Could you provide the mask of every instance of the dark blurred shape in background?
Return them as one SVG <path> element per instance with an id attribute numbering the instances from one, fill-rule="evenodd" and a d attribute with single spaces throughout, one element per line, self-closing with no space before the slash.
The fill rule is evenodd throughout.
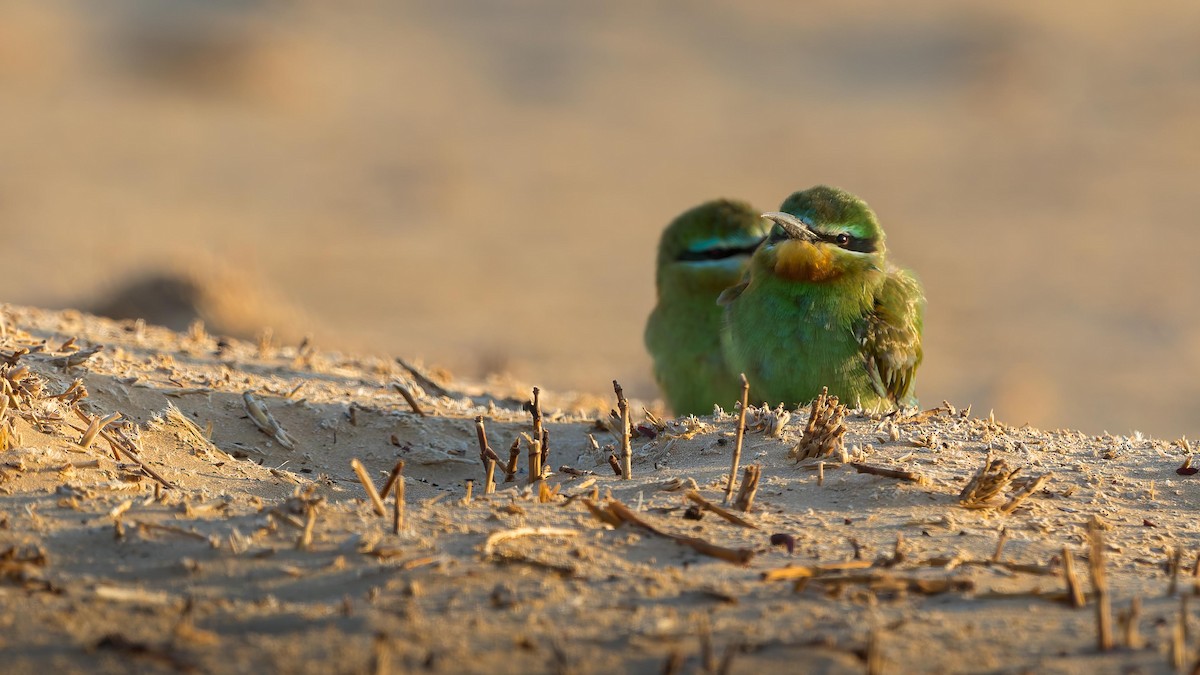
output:
<path id="1" fill-rule="evenodd" d="M 116 319 L 140 319 L 184 333 L 197 321 L 202 322 L 208 333 L 248 340 L 256 339 L 269 327 L 273 339 L 296 343 L 305 337 L 301 330 L 312 321 L 304 313 L 276 293 L 242 274 L 218 266 L 204 269 L 138 272 L 119 285 L 104 289 L 98 298 L 82 298 L 71 306 L 91 313 Z"/>
<path id="2" fill-rule="evenodd" d="M 1200 313 L 1195 310 L 1200 238 L 1200 4 L 1188 1 L 1042 3 L 1031 0 L 972 7 L 949 1 L 816 3 L 616 0 L 608 3 L 423 1 L 337 3 L 212 0 L 33 1 L 0 3 L 0 231 L 6 244 L 4 301 L 51 306 L 115 307 L 119 298 L 162 296 L 212 323 L 236 315 L 250 333 L 269 323 L 280 336 L 313 333 L 320 344 L 424 357 L 469 377 L 504 368 L 547 387 L 597 390 L 616 377 L 632 395 L 654 395 L 640 330 L 653 301 L 652 261 L 659 231 L 675 214 L 708 198 L 735 196 L 771 210 L 794 189 L 829 182 L 864 196 L 882 217 L 895 259 L 917 271 L 929 291 L 925 362 L 917 385 L 924 403 L 972 403 L 1010 422 L 1161 435 L 1200 434 Z M 206 310 L 225 295 L 262 299 L 236 309 Z"/>

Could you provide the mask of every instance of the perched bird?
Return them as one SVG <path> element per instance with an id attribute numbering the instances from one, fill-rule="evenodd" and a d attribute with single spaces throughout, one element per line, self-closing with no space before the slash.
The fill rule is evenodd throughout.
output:
<path id="1" fill-rule="evenodd" d="M 724 362 L 720 342 L 722 311 L 716 301 L 721 292 L 741 279 L 751 255 L 767 234 L 772 224 L 746 203 L 729 200 L 713 200 L 686 211 L 671 222 L 660 237 L 656 270 L 657 305 L 649 316 L 644 335 L 645 343 L 653 359 L 655 376 L 669 405 L 676 414 L 711 414 L 715 403 L 730 406 L 740 397 L 739 371 L 731 371 Z"/>
<path id="2" fill-rule="evenodd" d="M 925 300 L 922 288 L 913 275 L 886 262 L 884 233 L 871 209 L 855 195 L 831 187 L 819 186 L 789 196 L 779 211 L 762 215 L 775 223 L 765 242 L 755 251 L 743 281 L 724 292 L 719 299 L 726 313 L 721 345 L 732 372 L 744 372 L 750 381 L 754 400 L 800 406 L 817 397 L 825 386 L 843 402 L 872 411 L 916 404 L 913 379 L 922 359 L 921 336 Z"/>

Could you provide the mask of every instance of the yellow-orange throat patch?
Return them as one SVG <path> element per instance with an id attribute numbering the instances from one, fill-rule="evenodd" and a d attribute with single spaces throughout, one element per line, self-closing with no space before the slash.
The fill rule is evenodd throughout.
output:
<path id="1" fill-rule="evenodd" d="M 776 254 L 775 274 L 788 280 L 818 282 L 827 281 L 840 276 L 841 271 L 837 269 L 833 251 L 830 246 L 824 245 L 819 246 L 807 241 L 788 240 L 777 245 Z"/>

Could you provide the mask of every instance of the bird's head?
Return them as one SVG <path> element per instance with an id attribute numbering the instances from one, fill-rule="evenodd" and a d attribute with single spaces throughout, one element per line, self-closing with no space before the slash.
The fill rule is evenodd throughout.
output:
<path id="1" fill-rule="evenodd" d="M 761 214 L 774 224 L 764 244 L 755 255 L 755 264 L 782 278 L 793 281 L 818 283 L 832 281 L 849 276 L 884 269 L 884 233 L 875 216 L 865 202 L 845 191 L 825 186 L 817 186 L 804 191 L 796 192 L 785 200 L 779 211 Z"/>
<path id="2" fill-rule="evenodd" d="M 737 280 L 755 250 L 764 239 L 772 223 L 749 205 L 739 201 L 721 199 L 707 202 L 685 212 L 672 221 L 664 231 L 659 244 L 657 267 L 657 280 L 660 290 L 668 277 L 685 278 L 692 283 L 703 283 L 708 279 L 718 291 Z"/>

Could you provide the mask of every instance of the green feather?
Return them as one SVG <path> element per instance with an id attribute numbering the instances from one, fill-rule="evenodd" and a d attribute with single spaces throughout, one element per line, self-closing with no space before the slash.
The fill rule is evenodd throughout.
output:
<path id="1" fill-rule="evenodd" d="M 754 253 L 743 288 L 724 297 L 725 324 L 722 333 L 723 352 L 732 372 L 746 372 L 756 401 L 802 405 L 814 399 L 825 386 L 845 403 L 875 410 L 915 404 L 914 384 L 916 371 L 922 360 L 921 337 L 924 297 L 920 285 L 911 274 L 886 263 L 883 231 L 873 213 L 862 200 L 841 190 L 820 186 L 789 196 L 781 210 L 796 216 L 824 240 L 816 244 L 829 254 L 839 274 L 822 282 L 776 275 L 775 264 L 786 239 L 778 232 Z M 861 239 L 856 252 L 835 244 L 836 234 L 843 231 Z"/>
<path id="2" fill-rule="evenodd" d="M 742 202 L 727 200 L 714 200 L 693 208 L 677 217 L 665 230 L 660 240 L 656 278 L 657 304 L 647 322 L 644 339 L 653 360 L 655 376 L 668 404 L 676 414 L 711 414 L 715 403 L 729 408 L 740 395 L 740 381 L 725 363 L 720 343 L 721 310 L 716 301 L 721 292 L 741 279 L 751 253 L 769 229 L 770 223 L 759 216 L 759 211 Z"/>

